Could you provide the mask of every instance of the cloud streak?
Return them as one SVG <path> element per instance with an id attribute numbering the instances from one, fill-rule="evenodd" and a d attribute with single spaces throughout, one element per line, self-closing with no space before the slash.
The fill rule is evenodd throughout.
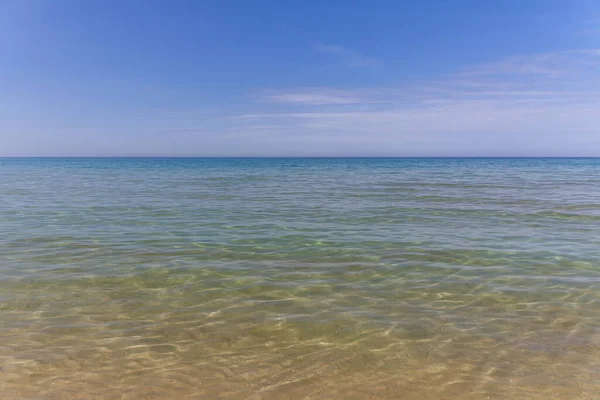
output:
<path id="1" fill-rule="evenodd" d="M 316 52 L 331 56 L 352 67 L 365 68 L 371 68 L 379 66 L 383 64 L 382 61 L 374 57 L 368 56 L 351 49 L 342 46 L 323 44 L 321 43 L 314 46 L 313 48 Z"/>
<path id="2" fill-rule="evenodd" d="M 589 68 L 599 66 L 600 56 L 600 49 L 588 49 L 584 50 L 578 50 L 548 53 L 526 56 L 516 56 L 507 58 L 500 61 L 486 64 L 465 70 L 465 74 L 480 76 L 505 76 L 514 78 L 525 77 L 537 77 L 555 79 L 570 76 L 572 77 L 575 73 L 579 73 L 596 72 Z"/>
<path id="3" fill-rule="evenodd" d="M 291 90 L 267 91 L 261 92 L 258 96 L 262 99 L 268 102 L 292 105 L 305 106 L 334 106 L 363 104 L 382 103 L 387 101 L 384 97 L 385 89 L 378 89 L 374 91 L 367 89 L 345 90 L 326 87 L 317 87 L 315 88 L 296 88 Z"/>
<path id="4" fill-rule="evenodd" d="M 367 154 L 412 155 L 573 155 L 600 155 L 600 50 L 594 49 L 509 58 L 466 69 L 440 79 L 392 88 L 384 87 L 357 88 L 353 90 L 322 88 L 282 90 L 268 95 L 268 100 L 287 106 L 287 111 L 241 114 L 230 118 L 228 123 L 237 126 L 239 134 L 255 137 L 257 141 L 293 143 L 295 150 L 303 149 L 307 152 L 316 145 L 324 148 L 347 149 L 361 149 Z M 260 125 L 275 124 L 277 129 L 261 130 Z M 437 149 L 435 154 L 431 153 L 432 144 Z M 581 154 L 581 148 L 587 149 L 589 153 Z"/>
<path id="5" fill-rule="evenodd" d="M 200 138 L 210 136 L 228 143 L 231 154 L 248 155 L 273 155 L 273 149 L 280 155 L 306 155 L 459 156 L 600 156 L 600 52 L 596 49 L 513 57 L 472 67 L 432 80 L 406 83 L 391 87 L 358 87 L 351 89 L 328 87 L 305 87 L 263 91 L 250 95 L 256 101 L 245 107 L 245 111 L 207 120 L 199 116 L 197 122 L 204 130 L 194 139 L 194 131 L 190 129 L 189 140 L 207 143 Z"/>
<path id="6" fill-rule="evenodd" d="M 301 105 L 339 105 L 356 104 L 364 102 L 364 99 L 352 93 L 344 91 L 325 88 L 301 89 L 289 92 L 265 92 L 260 96 L 265 100 L 270 102 L 279 103 Z"/>

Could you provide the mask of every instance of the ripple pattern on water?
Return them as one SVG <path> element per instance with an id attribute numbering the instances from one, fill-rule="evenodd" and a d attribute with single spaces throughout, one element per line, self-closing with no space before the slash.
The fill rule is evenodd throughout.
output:
<path id="1" fill-rule="evenodd" d="M 5 399 L 208 398 L 235 399 L 596 399 L 600 390 L 600 162 L 592 159 L 0 159 L 0 391 Z"/>

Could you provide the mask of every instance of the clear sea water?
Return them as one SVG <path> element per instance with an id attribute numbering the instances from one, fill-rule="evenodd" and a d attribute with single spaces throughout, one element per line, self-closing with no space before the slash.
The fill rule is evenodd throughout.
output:
<path id="1" fill-rule="evenodd" d="M 0 159 L 0 398 L 5 399 L 569 399 L 600 399 L 600 159 Z"/>

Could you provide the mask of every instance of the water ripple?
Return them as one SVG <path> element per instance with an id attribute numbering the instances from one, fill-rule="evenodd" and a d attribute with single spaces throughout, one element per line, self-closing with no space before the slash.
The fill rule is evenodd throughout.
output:
<path id="1" fill-rule="evenodd" d="M 593 159 L 0 159 L 0 290 L 0 391 L 5 399 L 105 398 L 346 399 L 593 399 L 600 393 L 600 224 L 600 161 Z"/>

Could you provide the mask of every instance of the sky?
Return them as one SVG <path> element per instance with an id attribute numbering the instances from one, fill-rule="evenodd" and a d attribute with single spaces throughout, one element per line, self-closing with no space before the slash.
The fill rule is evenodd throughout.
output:
<path id="1" fill-rule="evenodd" d="M 29 0 L 0 0 L 0 156 L 600 156 L 600 2 L 596 0 L 452 0 L 374 1 L 328 0 L 283 1 Z"/>

